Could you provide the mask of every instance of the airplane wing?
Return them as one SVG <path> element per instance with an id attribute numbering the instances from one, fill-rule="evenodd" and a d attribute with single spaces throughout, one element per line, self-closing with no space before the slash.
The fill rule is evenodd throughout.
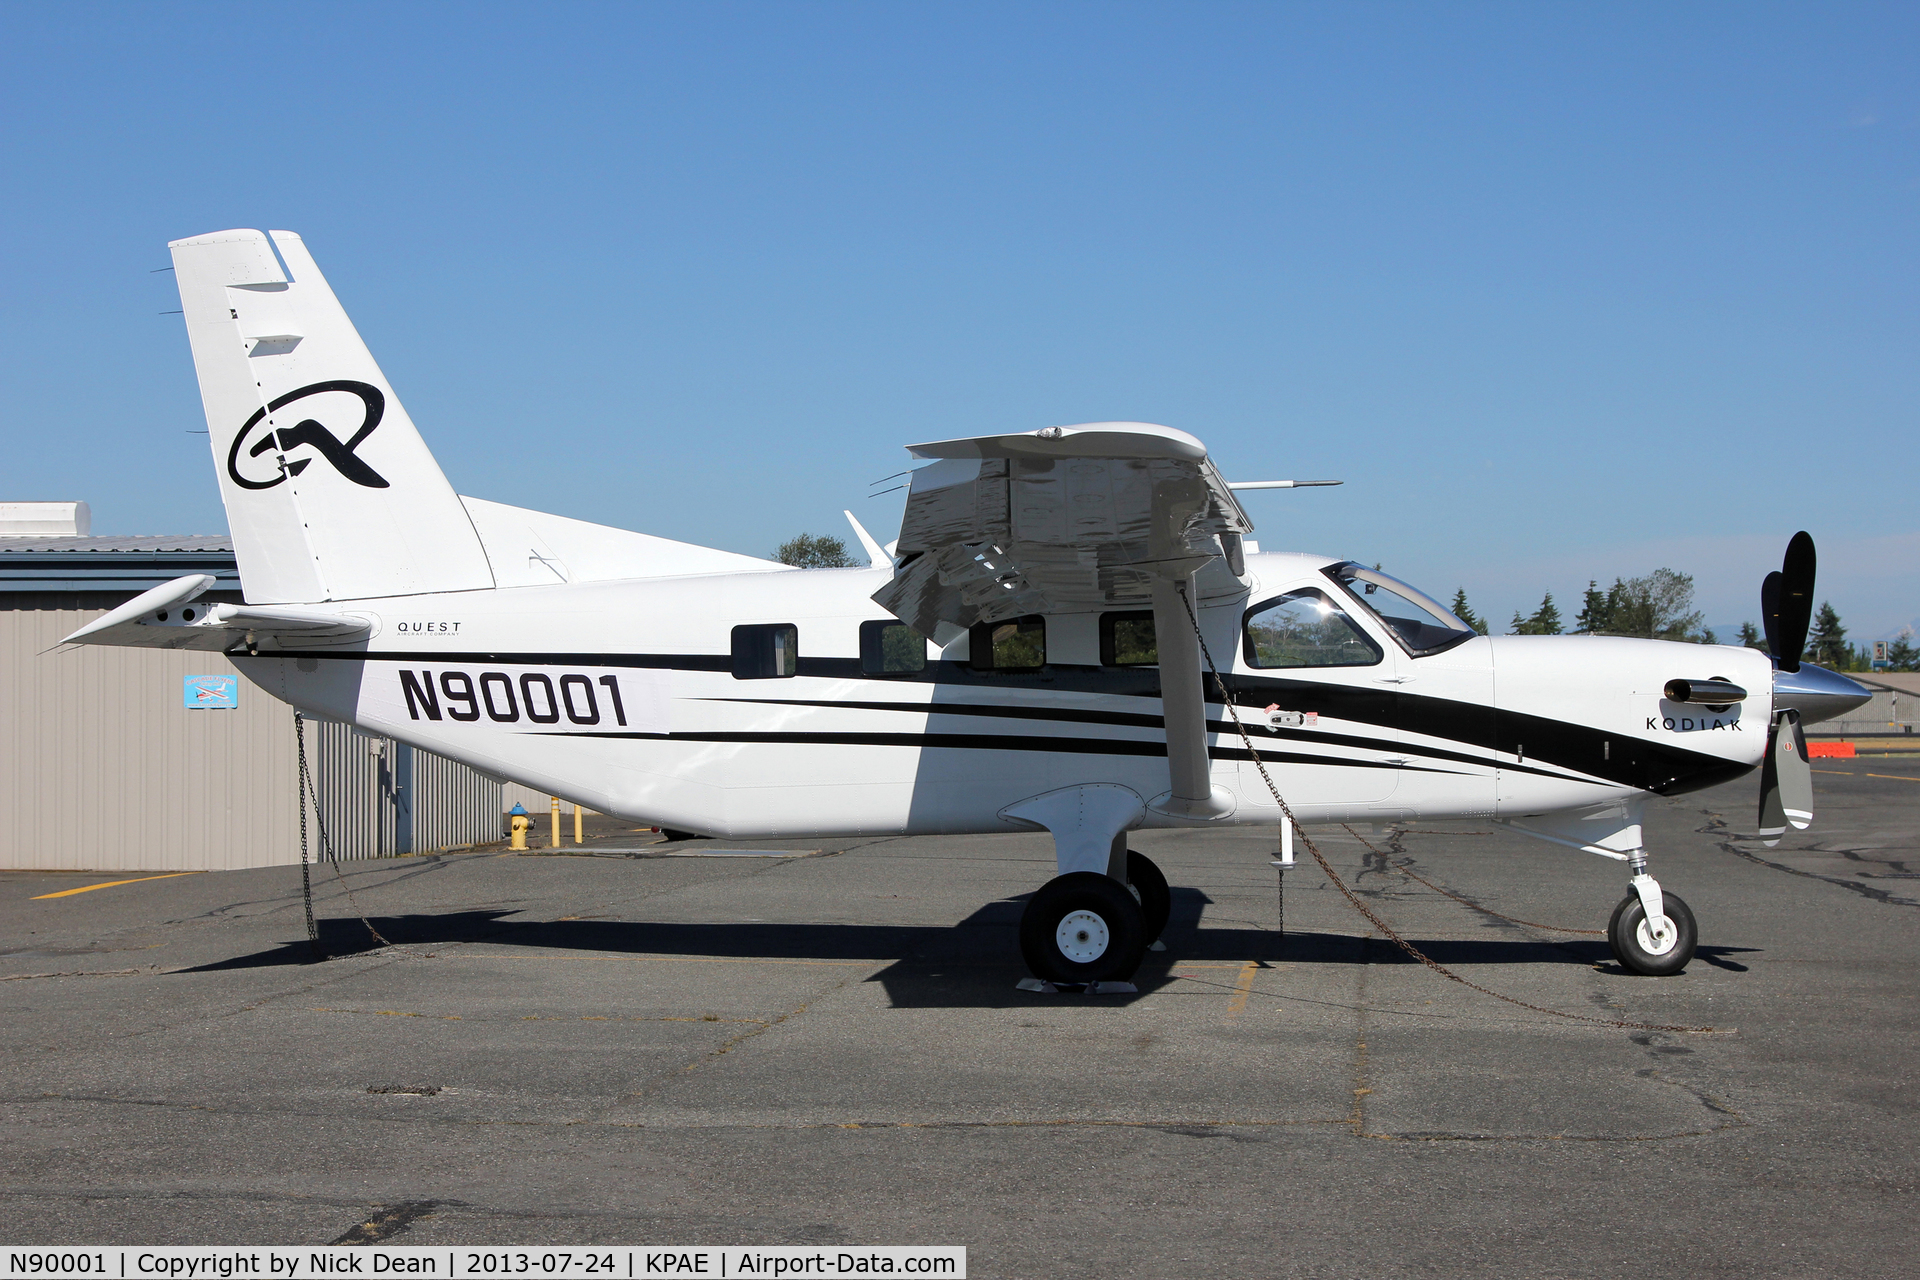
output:
<path id="1" fill-rule="evenodd" d="M 959 628 L 1032 614 L 1149 607 L 1154 577 L 1201 571 L 1198 589 L 1203 597 L 1239 588 L 1240 538 L 1254 526 L 1196 438 L 1179 430 L 1143 423 L 1100 423 L 910 445 L 912 455 L 935 461 L 913 473 L 897 554 L 896 575 L 872 599 L 929 637 L 942 621 Z"/>
<path id="2" fill-rule="evenodd" d="M 239 647 L 273 649 L 297 648 L 303 643 L 336 643 L 370 632 L 371 623 L 357 616 L 289 606 L 259 606 L 216 603 L 202 606 L 193 603 L 216 582 L 211 575 L 195 574 L 179 578 L 145 592 L 66 637 L 62 643 L 174 649 L 225 651 Z"/>

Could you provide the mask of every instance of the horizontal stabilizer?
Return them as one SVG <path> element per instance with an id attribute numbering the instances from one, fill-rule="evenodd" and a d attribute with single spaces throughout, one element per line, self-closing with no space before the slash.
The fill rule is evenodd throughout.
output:
<path id="1" fill-rule="evenodd" d="M 148 591 L 70 634 L 62 643 L 186 650 L 225 651 L 237 648 L 271 650 L 340 642 L 366 634 L 371 628 L 367 619 L 309 608 L 223 604 L 197 605 L 193 602 L 215 582 L 210 575 L 188 575 Z"/>
<path id="2" fill-rule="evenodd" d="M 461 500 L 484 547 L 498 586 L 513 587 L 704 574 L 772 571 L 787 568 L 777 562 L 465 496 Z"/>

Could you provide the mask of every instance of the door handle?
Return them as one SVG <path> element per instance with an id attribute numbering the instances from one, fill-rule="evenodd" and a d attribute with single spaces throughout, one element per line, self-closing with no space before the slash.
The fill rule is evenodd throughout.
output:
<path id="1" fill-rule="evenodd" d="M 1394 675 L 1396 676 L 1380 677 L 1375 678 L 1378 682 L 1398 685 L 1406 683 L 1414 679 L 1412 675 Z"/>

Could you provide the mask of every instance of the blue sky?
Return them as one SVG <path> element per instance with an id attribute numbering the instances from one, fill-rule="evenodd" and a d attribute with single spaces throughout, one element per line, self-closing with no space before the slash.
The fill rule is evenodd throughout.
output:
<path id="1" fill-rule="evenodd" d="M 166 240 L 239 225 L 301 231 L 457 488 L 484 497 L 760 554 L 799 530 L 844 534 L 843 506 L 890 539 L 901 496 L 864 497 L 917 440 L 1116 418 L 1162 422 L 1196 433 L 1233 478 L 1340 478 L 1344 488 L 1252 496 L 1262 546 L 1364 558 L 1501 620 L 1551 589 L 1569 613 L 1586 581 L 1670 566 L 1694 574 L 1710 623 L 1757 617 L 1758 582 L 1799 527 L 1822 547 L 1822 586 L 1859 639 L 1920 619 L 1920 519 L 1913 500 L 1919 395 L 1920 8 L 1864 5 L 706 5 L 10 6 L 0 10 L 1 422 L 7 444 L 6 498 L 86 498 L 102 533 L 224 529 L 188 354 L 163 250 Z"/>

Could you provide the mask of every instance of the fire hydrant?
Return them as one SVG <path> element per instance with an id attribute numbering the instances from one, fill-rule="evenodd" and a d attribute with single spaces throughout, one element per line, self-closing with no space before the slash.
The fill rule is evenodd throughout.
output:
<path id="1" fill-rule="evenodd" d="M 509 812 L 510 850 L 523 851 L 527 850 L 527 833 L 531 826 L 531 820 L 522 804 L 516 803 Z"/>

